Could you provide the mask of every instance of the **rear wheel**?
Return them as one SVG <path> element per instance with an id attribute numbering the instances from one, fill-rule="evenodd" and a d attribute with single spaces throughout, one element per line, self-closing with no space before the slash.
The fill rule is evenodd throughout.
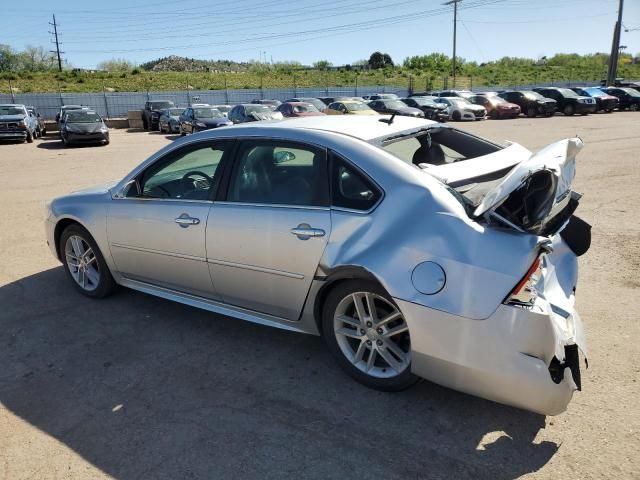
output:
<path id="1" fill-rule="evenodd" d="M 638 103 L 634 103 L 630 105 L 629 108 L 630 111 L 639 111 L 640 109 L 640 105 Z"/>
<path id="2" fill-rule="evenodd" d="M 411 350 L 408 326 L 402 314 L 391 298 L 378 283 L 361 280 L 352 280 L 340 284 L 329 293 L 322 314 L 322 325 L 323 335 L 329 349 L 340 365 L 348 374 L 361 383 L 369 387 L 386 391 L 398 391 L 409 387 L 417 382 L 420 378 L 411 373 Z"/>
<path id="3" fill-rule="evenodd" d="M 573 105 L 569 104 L 563 108 L 563 112 L 565 116 L 570 116 L 574 115 L 575 111 L 575 107 Z"/>
<path id="4" fill-rule="evenodd" d="M 536 117 L 537 113 L 537 109 L 533 106 L 530 106 L 526 108 L 526 113 L 527 117 L 532 118 Z"/>
<path id="5" fill-rule="evenodd" d="M 97 245 L 87 230 L 79 225 L 71 225 L 64 230 L 60 238 L 59 249 L 66 274 L 72 282 L 75 288 L 84 295 L 95 298 L 102 298 L 113 292 L 116 284 L 102 255 Z"/>
<path id="6" fill-rule="evenodd" d="M 461 116 L 460 112 L 456 111 L 455 110 L 452 114 L 452 120 L 456 121 L 460 121 L 461 120 Z"/>

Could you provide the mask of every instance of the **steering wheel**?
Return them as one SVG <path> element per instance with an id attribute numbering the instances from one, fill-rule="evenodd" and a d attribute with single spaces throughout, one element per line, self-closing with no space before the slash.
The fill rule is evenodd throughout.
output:
<path id="1" fill-rule="evenodd" d="M 198 189 L 195 185 L 193 181 L 192 176 L 199 176 L 204 178 L 207 181 L 209 189 L 213 183 L 213 179 L 202 171 L 198 171 L 194 170 L 195 171 L 190 171 L 183 175 L 182 179 L 183 187 L 185 191 L 189 189 L 193 190 Z"/>

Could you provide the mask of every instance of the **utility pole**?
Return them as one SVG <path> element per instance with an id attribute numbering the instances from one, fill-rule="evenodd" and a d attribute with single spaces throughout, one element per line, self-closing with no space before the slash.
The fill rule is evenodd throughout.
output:
<path id="1" fill-rule="evenodd" d="M 623 4 L 625 0 L 619 0 L 618 17 L 614 30 L 611 53 L 609 60 L 607 80 L 607 86 L 614 86 L 617 75 L 617 69 L 620 47 L 620 38 L 622 22 Z"/>
<path id="2" fill-rule="evenodd" d="M 55 43 L 56 47 L 55 51 L 52 50 L 51 53 L 55 53 L 57 54 L 57 58 L 59 70 L 61 73 L 62 69 L 61 53 L 65 53 L 60 51 L 60 47 L 59 42 L 57 28 L 58 24 L 56 22 L 55 14 L 53 14 L 53 23 L 49 22 L 49 24 L 53 26 L 54 30 L 53 32 L 48 32 L 53 35 L 54 35 L 56 41 L 51 43 Z"/>
<path id="3" fill-rule="evenodd" d="M 442 4 L 445 5 L 453 5 L 454 10 L 453 31 L 453 50 L 452 67 L 453 84 L 452 88 L 455 89 L 456 85 L 456 47 L 457 25 L 457 5 L 463 0 L 450 0 Z"/>

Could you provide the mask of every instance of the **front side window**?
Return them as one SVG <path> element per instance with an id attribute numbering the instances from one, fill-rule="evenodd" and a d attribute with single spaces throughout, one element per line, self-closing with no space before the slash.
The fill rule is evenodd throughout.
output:
<path id="1" fill-rule="evenodd" d="M 165 158 L 161 159 L 144 171 L 139 180 L 141 196 L 145 198 L 196 200 L 207 200 L 211 197 L 212 191 L 217 183 L 219 175 L 219 166 L 226 147 L 226 142 L 218 142 L 214 144 L 210 143 L 186 146 L 168 154 Z"/>
<path id="2" fill-rule="evenodd" d="M 373 182 L 342 158 L 336 154 L 332 154 L 332 169 L 331 174 L 332 190 L 332 205 L 336 207 L 365 211 L 369 210 L 376 205 L 382 194 L 379 188 L 376 187 Z"/>
<path id="3" fill-rule="evenodd" d="M 251 141 L 241 147 L 233 171 L 228 193 L 227 200 L 232 202 L 300 206 L 328 206 L 328 182 L 325 151 L 316 147 L 288 142 L 267 141 L 257 142 Z"/>

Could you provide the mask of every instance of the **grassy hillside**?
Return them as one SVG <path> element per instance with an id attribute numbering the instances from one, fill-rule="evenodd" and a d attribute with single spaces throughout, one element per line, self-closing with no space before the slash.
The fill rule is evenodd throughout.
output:
<path id="1" fill-rule="evenodd" d="M 147 71 L 137 68 L 127 72 L 84 72 L 78 71 L 48 72 L 10 72 L 0 73 L 0 93 L 10 93 L 10 87 L 16 93 L 47 92 L 79 92 L 124 91 L 205 90 L 267 88 L 385 85 L 394 86 L 408 86 L 411 78 L 415 90 L 443 88 L 446 81 L 451 87 L 451 81 L 445 73 L 446 69 L 410 68 L 405 66 L 386 70 L 356 71 L 346 69 L 327 71 L 312 70 L 258 69 L 236 72 L 189 72 Z M 529 63 L 516 63 L 508 64 L 492 63 L 481 66 L 464 64 L 457 83 L 457 87 L 483 86 L 514 86 L 534 83 L 569 80 L 598 81 L 606 76 L 606 66 L 589 65 L 574 67 L 550 66 L 534 66 Z M 618 75 L 629 79 L 640 78 L 640 65 L 629 64 L 620 67 Z"/>

